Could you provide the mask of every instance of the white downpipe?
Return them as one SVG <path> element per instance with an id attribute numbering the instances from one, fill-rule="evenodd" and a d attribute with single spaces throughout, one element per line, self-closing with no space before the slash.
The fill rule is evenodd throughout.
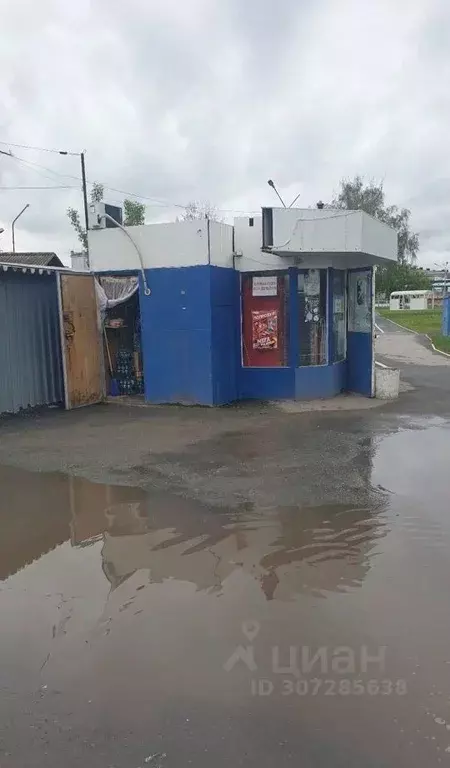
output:
<path id="1" fill-rule="evenodd" d="M 138 246 L 127 229 L 114 219 L 113 217 L 106 213 L 102 214 L 102 218 L 106 218 L 113 222 L 116 226 L 120 228 L 131 241 L 138 255 L 141 266 L 141 272 L 144 288 L 144 292 L 145 296 L 151 296 L 151 290 L 148 285 L 146 278 L 144 264 L 142 255 L 140 250 Z"/>
<path id="2" fill-rule="evenodd" d="M 375 398 L 376 392 L 376 384 L 375 377 L 376 379 L 375 368 L 375 298 L 376 288 L 375 284 L 376 280 L 376 266 L 373 266 L 371 272 L 371 315 L 372 325 L 371 329 L 372 337 L 372 360 L 371 383 L 371 396 Z"/>

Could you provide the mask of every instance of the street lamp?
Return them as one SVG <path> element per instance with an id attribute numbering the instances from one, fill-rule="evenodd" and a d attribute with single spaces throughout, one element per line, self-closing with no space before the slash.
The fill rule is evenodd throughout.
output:
<path id="1" fill-rule="evenodd" d="M 267 182 L 268 184 L 274 191 L 280 200 L 284 208 L 286 208 L 285 202 L 279 193 L 272 179 L 269 179 Z"/>
<path id="2" fill-rule="evenodd" d="M 87 187 L 85 165 L 85 152 L 78 153 L 61 150 L 48 150 L 36 147 L 26 147 L 29 149 L 34 149 L 38 151 L 49 151 L 54 152 L 60 155 L 80 157 L 81 165 L 81 173 L 82 187 L 86 234 L 89 228 L 88 209 Z M 9 152 L 0 150 L 0 154 L 11 157 L 15 157 L 9 149 Z M 89 251 L 88 253 L 88 264 L 89 262 Z M 12 145 L 16 147 L 21 145 Z M 14 250 L 14 241 L 13 243 L 13 252 Z M 14 233 L 13 238 L 14 240 Z"/>
<path id="3" fill-rule="evenodd" d="M 14 254 L 15 252 L 15 224 L 16 222 L 19 218 L 29 206 L 30 205 L 28 202 L 15 218 L 12 223 L 12 250 Z"/>

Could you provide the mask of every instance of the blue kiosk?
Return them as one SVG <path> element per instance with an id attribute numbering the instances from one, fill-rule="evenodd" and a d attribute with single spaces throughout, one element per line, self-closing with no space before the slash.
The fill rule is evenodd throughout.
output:
<path id="1" fill-rule="evenodd" d="M 397 235 L 393 229 L 363 212 L 322 209 L 263 208 L 261 216 L 236 218 L 233 225 L 205 220 L 115 228 L 103 228 L 101 214 L 96 213 L 96 225 L 89 233 L 91 267 L 98 276 L 139 275 L 140 350 L 142 355 L 145 400 L 149 402 L 218 405 L 244 399 L 308 399 L 330 397 L 347 390 L 371 397 L 374 393 L 374 274 L 376 265 L 397 260 Z"/>

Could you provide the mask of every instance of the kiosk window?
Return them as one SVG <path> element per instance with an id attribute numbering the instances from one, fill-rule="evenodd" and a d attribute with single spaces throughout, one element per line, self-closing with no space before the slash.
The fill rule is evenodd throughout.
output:
<path id="1" fill-rule="evenodd" d="M 332 310 L 333 314 L 332 319 L 333 349 L 333 358 L 332 362 L 339 362 L 345 360 L 346 354 L 346 313 L 345 290 L 345 271 L 341 270 L 334 270 L 332 282 Z"/>
<path id="2" fill-rule="evenodd" d="M 300 366 L 310 366 L 327 364 L 327 269 L 310 269 L 299 272 L 298 277 L 299 319 Z"/>

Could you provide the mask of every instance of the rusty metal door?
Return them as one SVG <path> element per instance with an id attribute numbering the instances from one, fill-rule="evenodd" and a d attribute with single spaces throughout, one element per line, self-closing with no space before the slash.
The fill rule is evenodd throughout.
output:
<path id="1" fill-rule="evenodd" d="M 65 407 L 70 409 L 97 403 L 103 399 L 105 390 L 103 356 L 94 278 L 92 275 L 72 274 L 59 274 L 60 317 L 65 393 Z"/>

